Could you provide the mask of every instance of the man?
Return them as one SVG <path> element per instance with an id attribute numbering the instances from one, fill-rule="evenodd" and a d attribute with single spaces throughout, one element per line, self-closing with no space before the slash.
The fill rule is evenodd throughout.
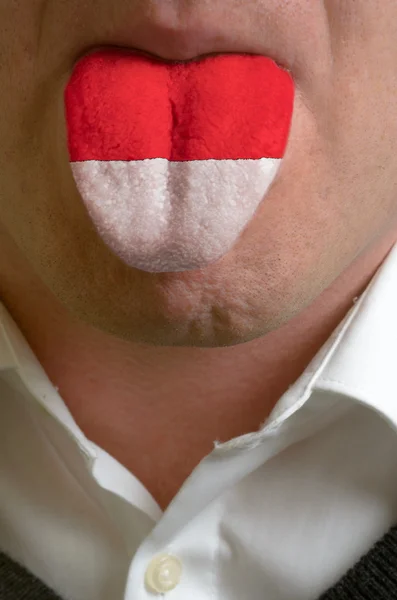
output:
<path id="1" fill-rule="evenodd" d="M 0 0 L 0 291 L 2 303 L 0 337 L 0 598 L 63 598 L 73 600 L 142 600 L 163 596 L 171 599 L 278 600 L 355 597 L 374 599 L 395 597 L 395 524 L 397 520 L 397 425 L 395 362 L 397 279 L 397 56 L 397 3 L 393 0 L 292 0 L 286 4 L 272 0 L 162 0 Z M 290 73 L 295 83 L 295 105 L 287 151 L 278 178 L 230 251 L 202 268 L 157 272 L 128 265 L 101 240 L 86 212 L 69 168 L 63 110 L 63 89 L 78 60 L 91 49 L 107 45 L 140 50 L 165 60 L 190 60 L 217 53 L 252 53 L 277 59 Z M 378 541 L 382 553 L 370 554 Z"/>

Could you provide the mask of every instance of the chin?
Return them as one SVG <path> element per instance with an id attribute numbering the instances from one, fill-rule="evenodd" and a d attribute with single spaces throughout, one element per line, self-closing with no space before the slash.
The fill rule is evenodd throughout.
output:
<path id="1" fill-rule="evenodd" d="M 70 286 L 57 285 L 56 295 L 64 307 L 81 322 L 103 333 L 131 343 L 162 347 L 216 348 L 233 346 L 248 343 L 263 336 L 285 324 L 303 307 L 303 299 L 294 298 L 293 284 L 289 285 L 289 295 L 282 290 L 267 288 L 264 284 L 253 277 L 248 273 L 239 274 L 236 282 L 236 270 L 225 264 L 218 264 L 211 269 L 180 273 L 152 274 L 131 270 L 118 278 L 112 270 L 113 280 L 111 284 L 100 276 L 87 278 Z"/>

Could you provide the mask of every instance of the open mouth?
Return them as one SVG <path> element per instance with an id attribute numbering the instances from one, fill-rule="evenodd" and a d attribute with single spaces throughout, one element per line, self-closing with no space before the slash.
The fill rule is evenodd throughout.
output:
<path id="1" fill-rule="evenodd" d="M 150 272 L 173 272 L 199 269 L 217 261 L 231 249 L 265 197 L 276 177 L 286 149 L 293 114 L 294 86 L 291 76 L 268 57 L 245 54 L 222 54 L 187 63 L 168 63 L 136 53 L 115 48 L 104 48 L 90 54 L 77 63 L 65 93 L 69 153 L 72 172 L 81 197 L 98 233 L 111 250 L 129 266 Z"/>

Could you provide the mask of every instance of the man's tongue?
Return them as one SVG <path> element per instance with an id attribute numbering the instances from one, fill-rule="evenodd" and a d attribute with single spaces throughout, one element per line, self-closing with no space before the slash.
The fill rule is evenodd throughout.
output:
<path id="1" fill-rule="evenodd" d="M 87 211 L 104 242 L 129 266 L 151 272 L 167 272 L 199 269 L 219 259 L 229 251 L 251 219 L 274 179 L 285 151 L 293 112 L 294 88 L 291 77 L 271 60 L 261 56 L 228 54 L 184 64 L 167 64 L 138 55 L 117 50 L 105 50 L 88 55 L 77 64 L 65 93 L 69 153 L 73 175 Z"/>

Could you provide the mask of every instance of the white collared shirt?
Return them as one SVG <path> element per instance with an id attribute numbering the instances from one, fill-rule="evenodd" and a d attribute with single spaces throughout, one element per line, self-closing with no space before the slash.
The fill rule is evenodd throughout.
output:
<path id="1" fill-rule="evenodd" d="M 397 520 L 397 245 L 383 264 L 371 284 L 295 384 L 284 394 L 261 430 L 218 446 L 197 466 L 164 514 L 133 474 L 84 436 L 4 307 L 0 304 L 0 549 L 21 563 L 67 600 L 227 600 L 313 600 L 335 583 Z"/>

